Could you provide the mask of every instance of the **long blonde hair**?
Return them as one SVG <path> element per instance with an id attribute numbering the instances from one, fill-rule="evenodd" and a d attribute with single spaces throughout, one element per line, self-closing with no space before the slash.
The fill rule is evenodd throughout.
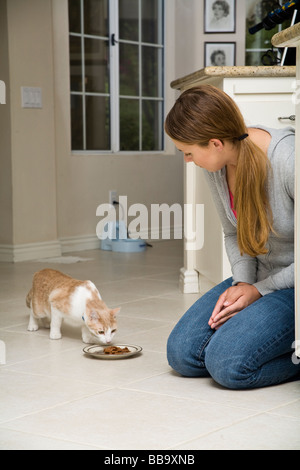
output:
<path id="1" fill-rule="evenodd" d="M 248 131 L 243 117 L 235 102 L 225 93 L 212 85 L 202 85 L 183 92 L 168 115 L 165 122 L 165 131 L 174 140 L 190 145 L 208 146 L 210 139 L 218 139 L 222 141 L 230 141 L 238 151 L 238 155 L 236 171 L 236 183 L 234 201 L 236 211 L 238 215 L 237 234 L 238 243 L 241 254 L 245 253 L 254 257 L 268 252 L 267 243 L 272 227 L 272 213 L 269 203 L 267 191 L 267 180 L 270 167 L 267 155 L 249 137 L 239 142 L 238 138 Z"/>

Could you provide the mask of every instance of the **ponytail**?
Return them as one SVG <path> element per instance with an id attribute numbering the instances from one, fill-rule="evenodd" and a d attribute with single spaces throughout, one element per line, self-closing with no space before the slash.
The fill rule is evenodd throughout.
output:
<path id="1" fill-rule="evenodd" d="M 240 143 L 240 148 L 236 173 L 236 181 L 234 201 L 238 217 L 237 237 L 239 247 L 241 254 L 245 253 L 253 257 L 267 253 L 267 243 L 272 227 L 272 212 L 269 203 L 267 191 L 267 184 L 268 174 L 270 170 L 270 164 L 266 154 L 248 138 Z"/>

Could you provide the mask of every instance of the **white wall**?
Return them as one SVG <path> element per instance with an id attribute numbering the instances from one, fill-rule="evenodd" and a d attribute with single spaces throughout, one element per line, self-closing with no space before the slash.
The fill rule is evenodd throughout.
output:
<path id="1" fill-rule="evenodd" d="M 10 243 L 12 239 L 12 185 L 11 150 L 11 119 L 10 106 L 1 104 L 0 107 L 0 168 L 0 227 L 1 239 L 0 243 Z M 7 16 L 6 7 L 6 3 L 0 0 L 0 78 L 7 84 L 9 83 L 8 48 L 8 36 L 6 16 Z M 8 94 L 8 88 L 6 85 L 6 91 Z"/>
<path id="2" fill-rule="evenodd" d="M 176 0 L 176 60 L 176 79 L 194 72 L 203 68 L 205 64 L 204 57 L 204 42 L 235 42 L 237 47 L 236 61 L 236 65 L 243 66 L 245 63 L 245 24 L 246 20 L 245 5 L 245 0 L 236 0 L 236 33 L 204 34 L 204 0 Z"/>
<path id="3" fill-rule="evenodd" d="M 15 261 L 45 255 L 59 254 L 61 249 L 82 248 L 99 245 L 96 235 L 97 218 L 96 209 L 101 203 L 108 202 L 108 189 L 116 189 L 120 195 L 127 195 L 129 204 L 140 202 L 150 207 L 151 203 L 183 203 L 183 160 L 176 155 L 168 142 L 167 153 L 160 155 L 99 155 L 75 156 L 70 153 L 70 116 L 69 93 L 68 20 L 67 0 L 0 0 L 1 44 L 0 78 L 7 84 L 7 105 L 0 105 L 1 147 L 0 260 Z M 174 52 L 175 11 L 172 1 L 168 0 L 167 49 L 167 84 L 175 77 Z M 21 104 L 21 86 L 42 87 L 43 109 L 22 109 Z M 174 91 L 167 87 L 167 107 L 174 101 Z"/>
<path id="4" fill-rule="evenodd" d="M 1 250 L 7 257 L 13 253 L 12 247 L 34 242 L 45 243 L 54 243 L 57 237 L 55 180 L 55 149 L 53 91 L 52 14 L 50 0 L 0 0 L 0 14 L 6 36 L 4 44 L 6 43 L 3 58 L 3 67 L 7 81 L 7 104 L 1 105 L 0 112 L 5 131 L 10 131 L 1 142 L 1 170 L 4 160 L 6 164 L 6 174 L 4 184 L 5 194 L 1 194 L 1 206 L 5 196 L 6 214 L 2 210 L 1 224 L 4 228 L 0 236 Z M 21 109 L 21 86 L 40 86 L 43 91 L 43 110 Z M 10 221 L 9 235 L 4 229 Z M 1 43 L 2 52 L 4 47 Z"/>
<path id="5" fill-rule="evenodd" d="M 183 203 L 183 162 L 168 139 L 166 152 L 161 155 L 72 155 L 70 147 L 70 130 L 68 24 L 67 0 L 0 0 L 0 80 L 4 80 L 7 86 L 7 104 L 0 106 L 0 260 L 13 261 L 56 254 L 74 248 L 81 249 L 99 245 L 96 236 L 96 207 L 108 200 L 108 189 L 116 189 L 120 195 L 127 195 L 129 204 L 142 203 L 149 207 L 153 203 Z M 166 0 L 167 7 L 166 22 L 166 113 L 173 105 L 176 94 L 169 86 L 170 81 L 203 67 L 203 0 Z M 21 86 L 42 87 L 43 109 L 21 109 Z M 245 0 L 239 0 L 238 5 L 243 4 Z"/>
<path id="6" fill-rule="evenodd" d="M 167 153 L 160 155 L 72 155 L 70 147 L 70 114 L 69 89 L 67 0 L 53 0 L 55 100 L 56 149 L 57 179 L 57 198 L 58 202 L 57 213 L 59 234 L 66 248 L 71 242 L 70 238 L 94 234 L 97 221 L 95 215 L 97 206 L 108 201 L 108 193 L 111 188 L 117 190 L 119 195 L 128 196 L 128 205 L 136 203 L 145 204 L 149 209 L 152 203 L 165 203 L 170 204 L 183 202 L 183 164 L 181 156 L 175 156 L 173 147 L 167 142 Z M 174 78 L 174 53 L 173 49 L 174 39 L 174 5 L 173 0 L 167 0 L 167 17 L 166 80 L 167 84 Z M 166 97 L 167 109 L 174 103 L 174 92 L 168 85 L 166 91 Z"/>

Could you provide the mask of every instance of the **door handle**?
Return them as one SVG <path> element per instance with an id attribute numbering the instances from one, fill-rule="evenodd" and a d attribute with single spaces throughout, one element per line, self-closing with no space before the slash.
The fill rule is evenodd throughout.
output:
<path id="1" fill-rule="evenodd" d="M 279 117 L 278 120 L 287 120 L 294 121 L 296 120 L 296 116 L 294 115 L 292 115 L 288 117 Z"/>

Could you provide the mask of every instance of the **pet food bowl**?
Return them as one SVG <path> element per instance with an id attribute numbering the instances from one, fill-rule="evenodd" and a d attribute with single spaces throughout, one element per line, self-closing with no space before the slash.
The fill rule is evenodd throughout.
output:
<path id="1" fill-rule="evenodd" d="M 128 238 L 127 231 L 124 221 L 119 222 L 110 222 L 106 225 L 105 230 L 106 237 L 101 240 L 101 249 L 107 251 L 119 252 L 128 253 L 136 253 L 145 251 L 147 247 L 147 243 L 143 240 L 139 239 L 132 239 Z"/>

